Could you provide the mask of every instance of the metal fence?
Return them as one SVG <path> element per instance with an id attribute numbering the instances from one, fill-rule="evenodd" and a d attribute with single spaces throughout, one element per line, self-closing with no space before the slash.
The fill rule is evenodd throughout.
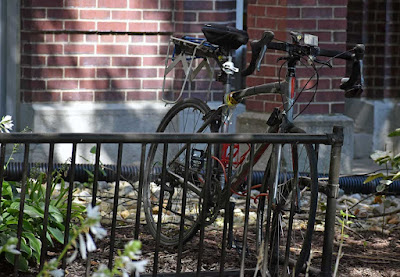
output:
<path id="1" fill-rule="evenodd" d="M 299 144 L 303 143 L 332 145 L 331 160 L 327 193 L 327 207 L 324 238 L 323 257 L 321 268 L 323 275 L 330 275 L 331 268 L 337 188 L 340 162 L 340 153 L 343 140 L 342 128 L 334 128 L 333 133 L 324 135 L 289 134 L 183 134 L 178 136 L 174 134 L 132 134 L 128 133 L 110 134 L 89 134 L 85 133 L 63 134 L 48 134 L 22 133 L 0 134 L 1 151 L 0 156 L 0 182 L 6 181 L 5 167 L 10 150 L 14 144 L 20 144 L 23 149 L 22 176 L 18 189 L 20 197 L 19 210 L 24 211 L 25 199 L 28 181 L 32 172 L 30 164 L 30 150 L 32 144 L 43 144 L 48 145 L 49 151 L 45 184 L 44 214 L 42 233 L 40 237 L 41 242 L 40 269 L 53 254 L 61 249 L 46 244 L 46 235 L 48 231 L 50 200 L 52 196 L 52 175 L 55 168 L 54 163 L 54 149 L 57 144 L 72 144 L 71 160 L 66 166 L 63 178 L 69 183 L 68 190 L 66 217 L 64 219 L 64 246 L 68 241 L 72 221 L 71 214 L 72 202 L 74 198 L 73 192 L 77 185 L 76 176 L 76 166 L 77 146 L 81 144 L 96 144 L 95 159 L 92 178 L 91 203 L 94 207 L 98 201 L 99 181 L 102 175 L 101 152 L 103 144 L 112 144 L 117 145 L 117 163 L 114 168 L 115 172 L 112 176 L 115 183 L 114 193 L 111 197 L 112 205 L 108 227 L 108 236 L 101 244 L 99 250 L 108 262 L 108 267 L 112 266 L 116 251 L 129 238 L 142 240 L 144 246 L 143 254 L 152 261 L 152 265 L 147 274 L 151 276 L 243 276 L 253 274 L 256 264 L 257 254 L 249 254 L 245 246 L 251 230 L 248 226 L 250 194 L 247 194 L 244 211 L 245 219 L 241 235 L 244 248 L 235 258 L 234 266 L 226 266 L 227 261 L 233 259 L 232 252 L 227 252 L 227 239 L 229 231 L 227 227 L 227 216 L 224 217 L 222 230 L 214 234 L 215 240 L 211 250 L 206 250 L 211 240 L 206 236 L 210 230 L 203 221 L 195 240 L 188 246 L 181 240 L 177 248 L 168 248 L 160 246 L 159 235 L 155 240 L 146 233 L 145 223 L 141 217 L 142 202 L 136 200 L 141 199 L 144 179 L 146 158 L 147 152 L 150 145 L 156 143 L 167 145 L 173 143 L 204 143 L 209 145 L 243 143 L 250 144 L 252 149 L 255 144 L 267 142 L 272 143 Z M 121 222 L 117 219 L 121 180 L 125 179 L 121 174 L 125 165 L 121 164 L 124 147 L 127 143 L 141 145 L 140 162 L 137 166 L 138 170 L 135 180 L 137 184 L 137 189 L 135 202 L 136 214 L 128 221 Z M 89 255 L 88 260 L 79 262 L 85 267 L 84 271 L 88 277 L 92 269 L 100 260 L 99 253 Z M 24 229 L 23 220 L 24 212 L 19 212 L 19 218 L 16 224 L 16 231 L 18 240 L 17 249 L 21 250 L 21 240 Z M 190 255 L 196 257 L 189 262 L 197 264 L 189 271 L 185 271 L 183 259 Z M 210 251 L 218 258 L 212 266 L 208 265 L 204 266 L 203 262 Z M 13 274 L 16 276 L 21 274 L 15 265 Z M 0 200 L 5 196 L 0 187 Z M 68 267 L 64 258 L 62 268 Z M 249 175 L 250 183 L 252 173 L 250 169 Z M 15 264 L 17 264 L 18 256 L 16 256 Z M 2 208 L 0 212 L 5 212 Z"/>

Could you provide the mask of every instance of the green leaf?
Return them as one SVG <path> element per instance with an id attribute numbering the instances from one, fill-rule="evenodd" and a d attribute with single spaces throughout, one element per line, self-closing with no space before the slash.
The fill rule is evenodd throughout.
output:
<path id="1" fill-rule="evenodd" d="M 400 177 L 400 171 L 396 173 L 392 178 L 393 181 L 399 179 Z"/>
<path id="2" fill-rule="evenodd" d="M 22 255 L 19 255 L 18 264 L 18 268 L 20 271 L 27 272 L 29 270 L 28 263 L 27 259 Z M 8 262 L 13 265 L 14 265 L 14 259 L 15 255 L 10 253 L 5 253 L 5 257 Z"/>
<path id="3" fill-rule="evenodd" d="M 27 255 L 28 260 L 32 255 L 32 249 L 28 246 L 24 237 L 22 237 L 21 240 L 21 251 L 25 252 Z"/>
<path id="4" fill-rule="evenodd" d="M 379 192 L 383 192 L 386 188 L 387 186 L 384 184 L 380 184 L 376 187 L 376 191 Z"/>
<path id="5" fill-rule="evenodd" d="M 397 128 L 396 130 L 388 134 L 390 135 L 388 135 L 389 137 L 400 136 L 400 128 Z"/>
<path id="6" fill-rule="evenodd" d="M 96 152 L 96 146 L 94 146 L 90 149 L 90 153 L 95 154 Z"/>
<path id="7" fill-rule="evenodd" d="M 64 243 L 64 236 L 63 234 L 59 229 L 51 227 L 52 226 L 48 226 L 48 229 L 51 234 L 56 240 L 62 244 Z"/>
<path id="8" fill-rule="evenodd" d="M 58 222 L 61 223 L 63 222 L 63 215 L 55 206 L 51 205 L 49 205 L 49 211 L 51 216 L 55 218 L 54 219 Z"/>
<path id="9" fill-rule="evenodd" d="M 38 264 L 40 261 L 40 254 L 42 245 L 41 241 L 37 238 L 35 237 L 33 233 L 23 233 L 24 237 L 28 238 L 30 247 L 34 250 L 33 251 L 32 255 L 34 256 Z"/>
<path id="10" fill-rule="evenodd" d="M 378 178 L 384 177 L 386 176 L 382 173 L 379 173 L 371 175 L 364 181 L 364 185 L 365 184 L 374 180 Z"/>
<path id="11" fill-rule="evenodd" d="M 30 206 L 25 204 L 24 209 L 24 213 L 28 215 L 33 218 L 44 218 L 44 213 L 35 208 L 36 207 Z"/>

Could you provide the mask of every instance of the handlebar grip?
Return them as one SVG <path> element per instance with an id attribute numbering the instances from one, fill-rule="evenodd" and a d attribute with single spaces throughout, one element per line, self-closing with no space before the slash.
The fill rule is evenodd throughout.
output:
<path id="1" fill-rule="evenodd" d="M 352 60 L 352 53 L 348 52 L 346 52 L 334 50 L 323 49 L 319 49 L 317 56 L 332 57 L 348 60 Z"/>
<path id="2" fill-rule="evenodd" d="M 240 74 L 243 76 L 247 76 L 253 73 L 255 69 L 257 61 L 260 55 L 260 53 L 264 45 L 268 45 L 272 40 L 274 37 L 274 33 L 271 31 L 265 31 L 263 34 L 262 38 L 259 40 L 252 41 L 250 44 L 252 51 L 252 57 L 249 66 Z"/>

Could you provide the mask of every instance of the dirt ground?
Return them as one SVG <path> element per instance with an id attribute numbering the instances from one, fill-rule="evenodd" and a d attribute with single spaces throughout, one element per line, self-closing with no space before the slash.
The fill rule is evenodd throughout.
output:
<path id="1" fill-rule="evenodd" d="M 384 234 L 378 231 L 346 231 L 349 237 L 344 239 L 343 250 L 343 257 L 341 258 L 337 276 L 372 276 L 377 277 L 381 276 L 388 277 L 400 276 L 400 228 L 392 230 L 390 234 Z M 208 226 L 205 233 L 204 248 L 201 270 L 206 271 L 219 271 L 220 265 L 222 238 L 222 231 Z M 196 271 L 199 251 L 199 233 L 183 247 L 182 272 Z M 161 247 L 159 252 L 158 273 L 171 273 L 176 270 L 177 262 L 177 249 Z M 141 237 L 143 257 L 149 261 L 146 272 L 150 274 L 153 270 L 154 252 L 155 242 L 142 225 Z M 97 243 L 99 249 L 92 254 L 91 268 L 97 267 L 101 263 L 107 264 L 109 252 L 109 242 L 105 240 Z M 323 232 L 316 230 L 313 240 L 313 253 L 312 266 L 318 268 L 322 255 Z M 124 226 L 117 229 L 116 240 L 116 249 L 122 249 L 125 243 L 133 239 L 133 226 Z M 238 269 L 240 265 L 241 251 L 233 248 L 227 250 L 225 265 L 225 270 Z M 246 268 L 255 269 L 257 258 L 254 248 L 255 242 L 251 229 L 248 236 L 248 246 L 246 258 Z M 78 259 L 67 267 L 66 276 L 74 277 L 84 276 L 85 268 L 85 262 Z M 0 261 L 0 276 L 12 276 L 12 266 Z M 340 233 L 338 228 L 335 239 L 334 256 L 335 260 L 340 238 Z M 242 232 L 239 227 L 234 236 L 237 240 L 241 240 Z M 21 273 L 20 276 L 36 276 L 38 271 L 34 270 L 30 273 Z M 50 258 L 57 256 L 57 249 L 53 249 L 49 252 Z"/>

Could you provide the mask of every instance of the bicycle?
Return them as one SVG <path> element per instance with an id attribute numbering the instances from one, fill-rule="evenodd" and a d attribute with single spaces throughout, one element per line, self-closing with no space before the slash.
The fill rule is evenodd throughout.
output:
<path id="1" fill-rule="evenodd" d="M 206 211 L 206 223 L 212 223 L 221 208 L 228 209 L 228 203 L 224 202 L 226 195 L 241 194 L 239 190 L 246 191 L 246 177 L 250 169 L 264 153 L 268 161 L 261 186 L 254 187 L 260 190 L 257 211 L 257 245 L 264 241 L 265 250 L 264 255 L 265 265 L 272 276 L 294 272 L 296 276 L 302 271 L 309 256 L 316 215 L 318 194 L 318 179 L 316 151 L 312 145 L 306 143 L 300 150 L 298 145 L 290 145 L 290 158 L 285 153 L 286 145 L 263 143 L 250 148 L 241 156 L 236 145 L 211 145 L 203 144 L 179 145 L 152 144 L 148 153 L 143 192 L 144 210 L 149 231 L 155 237 L 159 235 L 161 244 L 168 246 L 177 246 L 180 240 L 186 241 L 195 235 L 198 229 L 203 206 Z M 318 86 L 318 70 L 316 64 L 323 66 L 330 66 L 329 62 L 335 58 L 353 61 L 351 77 L 343 80 L 341 87 L 345 92 L 345 97 L 356 97 L 361 94 L 363 82 L 362 71 L 363 45 L 359 45 L 348 51 L 325 50 L 318 47 L 313 41 L 315 37 L 307 37 L 308 44 L 301 44 L 302 34 L 291 32 L 292 42 L 274 42 L 274 32 L 265 31 L 261 39 L 251 42 L 252 56 L 249 66 L 241 72 L 241 76 L 248 76 L 258 69 L 268 49 L 283 51 L 287 55 L 281 58 L 287 66 L 285 80 L 237 90 L 232 92 L 232 76 L 240 71 L 233 64 L 232 51 L 248 43 L 248 36 L 246 32 L 227 26 L 207 24 L 202 28 L 206 39 L 188 38 L 172 38 L 176 55 L 185 54 L 193 59 L 200 56 L 203 60 L 214 59 L 221 70 L 218 80 L 224 83 L 224 97 L 222 105 L 212 111 L 204 101 L 194 98 L 180 100 L 167 112 L 156 132 L 191 133 L 228 132 L 229 122 L 236 105 L 251 96 L 273 93 L 281 95 L 283 109 L 276 108 L 268 120 L 268 133 L 305 133 L 293 123 L 293 107 L 304 88 L 295 95 L 296 65 L 304 59 L 313 67 L 317 79 L 315 93 Z M 294 262 L 290 248 L 294 235 L 294 216 L 299 213 L 307 213 L 306 230 L 299 245 L 301 250 Z M 308 212 L 300 204 L 307 193 L 309 198 Z M 317 60 L 318 56 L 330 57 L 328 61 Z M 266 220 L 266 227 L 263 231 L 263 224 Z M 226 168 L 230 168 L 230 172 L 225 172 Z M 157 221 L 161 222 L 157 229 Z M 287 233 L 282 235 L 284 228 Z M 231 170 L 233 164 L 235 171 Z M 157 214 L 161 208 L 162 213 Z M 299 162 L 304 159 L 309 161 Z M 185 82 L 190 76 L 186 76 Z"/>

